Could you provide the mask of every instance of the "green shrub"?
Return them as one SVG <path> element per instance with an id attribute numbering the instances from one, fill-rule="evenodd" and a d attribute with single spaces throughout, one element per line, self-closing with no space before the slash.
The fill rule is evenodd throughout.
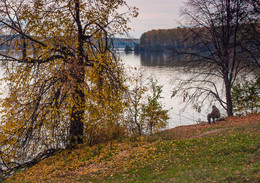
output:
<path id="1" fill-rule="evenodd" d="M 250 81 L 246 81 L 243 83 L 239 83 L 235 84 L 232 88 L 232 98 L 233 106 L 234 110 L 237 115 L 246 115 L 252 113 L 257 113 L 259 112 L 260 104 L 260 77 L 258 76 L 256 80 Z"/>

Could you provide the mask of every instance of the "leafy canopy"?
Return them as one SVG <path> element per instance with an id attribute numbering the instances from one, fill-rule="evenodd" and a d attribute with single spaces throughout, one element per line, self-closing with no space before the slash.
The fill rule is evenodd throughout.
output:
<path id="1" fill-rule="evenodd" d="M 84 137 L 90 137 L 89 129 L 98 129 L 104 120 L 96 120 L 101 116 L 101 112 L 110 110 L 116 112 L 108 114 L 105 118 L 117 118 L 121 106 L 116 104 L 120 103 L 120 95 L 123 89 L 122 67 L 118 60 L 111 52 L 111 38 L 116 34 L 122 34 L 129 30 L 127 23 L 131 17 L 136 17 L 138 13 L 136 8 L 129 7 L 124 0 L 28 0 L 0 0 L 0 28 L 1 32 L 0 41 L 1 50 L 0 54 L 1 66 L 6 71 L 2 80 L 7 88 L 5 96 L 1 102 L 2 114 L 0 126 L 0 167 L 11 169 L 34 158 L 43 151 L 73 146 L 78 143 L 83 143 Z M 127 9 L 126 13 L 120 13 L 119 8 L 123 7 Z M 105 128 L 109 128 L 112 124 L 102 124 Z M 113 99 L 119 102 L 113 103 Z"/>

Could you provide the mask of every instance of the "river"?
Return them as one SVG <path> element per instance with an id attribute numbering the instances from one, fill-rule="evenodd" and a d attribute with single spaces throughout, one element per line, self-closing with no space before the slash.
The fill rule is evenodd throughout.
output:
<path id="1" fill-rule="evenodd" d="M 119 56 L 125 64 L 125 68 L 131 67 L 135 67 L 143 73 L 144 77 L 148 78 L 151 77 L 158 81 L 158 85 L 162 85 L 163 87 L 162 97 L 161 101 L 165 109 L 170 109 L 169 113 L 170 119 L 168 122 L 167 128 L 172 128 L 177 126 L 195 124 L 202 121 L 206 121 L 207 114 L 211 112 L 210 104 L 203 108 L 200 113 L 195 110 L 191 105 L 185 106 L 188 104 L 184 102 L 182 96 L 171 97 L 174 90 L 177 84 L 176 80 L 181 79 L 192 77 L 190 73 L 184 71 L 179 63 L 181 63 L 181 58 L 175 56 L 170 53 L 149 53 L 145 52 L 139 53 L 130 52 L 118 51 Z M 222 115 L 225 115 L 223 110 L 221 110 Z"/>
<path id="2" fill-rule="evenodd" d="M 158 80 L 158 85 L 163 85 L 162 97 L 161 101 L 165 109 L 170 109 L 170 119 L 168 122 L 167 128 L 172 128 L 176 126 L 194 124 L 201 120 L 206 120 L 205 116 L 208 111 L 201 113 L 197 113 L 193 108 L 189 107 L 184 110 L 185 105 L 186 104 L 182 102 L 182 98 L 180 97 L 171 98 L 172 92 L 175 86 L 174 83 L 176 76 L 185 78 L 189 74 L 182 72 L 177 66 L 177 70 L 174 63 L 178 63 L 181 61 L 180 58 L 174 59 L 174 62 L 168 60 L 173 56 L 167 53 L 141 53 L 137 54 L 133 52 L 129 52 L 127 53 L 123 51 L 117 51 L 120 57 L 125 64 L 125 68 L 134 67 L 138 68 L 136 70 L 141 70 L 145 78 L 151 78 Z M 4 98 L 6 95 L 7 88 L 5 88 L 5 84 L 1 82 L 0 87 L 0 91 L 2 91 L 0 98 Z M 3 69 L 0 69 L 0 76 L 4 76 Z"/>
<path id="3" fill-rule="evenodd" d="M 170 117 L 168 123 L 167 128 L 172 128 L 177 126 L 195 124 L 202 121 L 206 121 L 207 114 L 211 112 L 211 108 L 212 104 L 217 105 L 216 103 L 209 103 L 202 108 L 201 112 L 197 112 L 192 105 L 187 105 L 187 103 L 183 102 L 183 96 L 176 96 L 172 98 L 173 90 L 176 89 L 177 81 L 180 79 L 187 79 L 193 76 L 192 74 L 184 71 L 184 67 L 182 63 L 182 58 L 174 56 L 170 52 L 162 53 L 153 53 L 143 52 L 137 53 L 131 52 L 117 51 L 116 53 L 118 54 L 125 65 L 125 68 L 129 70 L 129 67 L 137 68 L 137 71 L 141 71 L 145 78 L 152 78 L 158 81 L 158 85 L 163 85 L 162 97 L 161 101 L 165 109 L 170 109 L 169 113 Z M 5 91 L 4 84 L 1 84 L 0 87 L 1 91 Z M 221 115 L 225 117 L 225 111 L 220 108 Z M 220 81 L 213 81 L 218 82 L 218 86 L 222 87 L 223 83 Z M 2 71 L 1 69 L 0 74 L 3 75 Z M 5 96 L 6 95 L 1 95 L 1 98 Z"/>

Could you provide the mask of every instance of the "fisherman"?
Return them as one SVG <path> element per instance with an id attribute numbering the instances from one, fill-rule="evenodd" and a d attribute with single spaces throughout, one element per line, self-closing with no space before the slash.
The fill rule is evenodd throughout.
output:
<path id="1" fill-rule="evenodd" d="M 207 120 L 208 118 L 208 123 L 211 124 L 211 118 L 213 121 L 213 123 L 215 123 L 215 119 L 220 118 L 220 112 L 218 108 L 214 105 L 212 107 L 212 111 L 209 115 L 208 113 Z"/>

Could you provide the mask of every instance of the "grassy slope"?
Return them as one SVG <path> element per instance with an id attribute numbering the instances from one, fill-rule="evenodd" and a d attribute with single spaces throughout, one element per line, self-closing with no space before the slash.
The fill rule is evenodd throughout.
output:
<path id="1" fill-rule="evenodd" d="M 11 178 L 6 182 L 108 182 L 260 182 L 260 154 L 259 150 L 260 144 L 260 114 L 240 118 L 236 117 L 231 118 L 213 125 L 203 124 L 180 127 L 165 131 L 154 137 L 124 140 L 111 143 L 107 145 L 103 144 L 92 147 L 83 146 L 73 151 L 63 151 L 54 156 L 44 160 L 38 164 L 25 171 L 21 172 Z"/>

